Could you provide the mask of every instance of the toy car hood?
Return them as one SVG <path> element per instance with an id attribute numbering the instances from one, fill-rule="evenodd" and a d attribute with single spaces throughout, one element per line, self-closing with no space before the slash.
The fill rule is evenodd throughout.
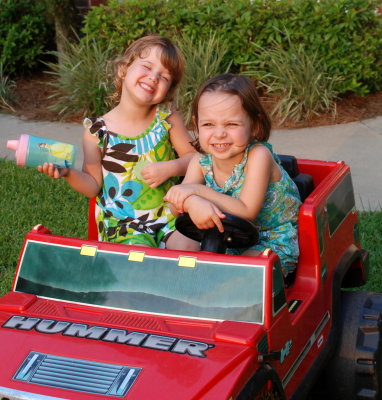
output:
<path id="1" fill-rule="evenodd" d="M 30 294 L 10 292 L 0 300 L 0 341 L 8 344 L 0 348 L 0 358 L 5 361 L 6 368 L 0 368 L 0 386 L 3 394 L 28 393 L 32 395 L 66 399 L 125 398 L 131 399 L 208 398 L 230 377 L 231 386 L 237 380 L 232 377 L 240 375 L 253 360 L 256 350 L 252 347 L 264 334 L 261 325 L 224 321 L 182 321 L 91 309 L 80 309 L 72 304 L 40 299 Z"/>

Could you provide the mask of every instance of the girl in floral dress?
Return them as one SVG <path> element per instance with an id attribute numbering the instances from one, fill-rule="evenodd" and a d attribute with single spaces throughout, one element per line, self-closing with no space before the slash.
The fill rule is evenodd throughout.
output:
<path id="1" fill-rule="evenodd" d="M 194 144 L 199 151 L 190 162 L 185 178 L 181 184 L 171 187 L 164 200 L 171 202 L 174 215 L 187 211 L 198 229 L 207 229 L 215 226 L 223 233 L 222 221 L 225 212 L 253 221 L 259 231 L 259 243 L 248 249 L 229 249 L 230 253 L 254 256 L 269 247 L 279 256 L 284 275 L 294 271 L 299 255 L 297 228 L 299 206 L 301 204 L 297 187 L 281 165 L 277 155 L 273 153 L 271 145 L 267 142 L 270 135 L 271 123 L 259 100 L 255 85 L 250 78 L 232 74 L 223 74 L 210 79 L 200 88 L 193 105 L 193 118 L 198 137 Z M 172 235 L 187 248 L 198 249 L 198 244 L 177 231 Z"/>
<path id="2" fill-rule="evenodd" d="M 176 248 L 176 242 L 172 245 L 171 240 L 167 241 L 174 230 L 174 218 L 167 203 L 162 198 L 176 181 L 176 177 L 184 175 L 190 159 L 195 151 L 190 143 L 191 139 L 179 114 L 172 109 L 171 104 L 175 90 L 182 78 L 184 67 L 183 59 L 177 47 L 167 38 L 159 36 L 146 36 L 135 41 L 115 63 L 115 96 L 119 101 L 115 108 L 99 118 L 85 118 L 84 123 L 85 131 L 83 136 L 84 162 L 82 172 L 75 169 L 58 169 L 47 163 L 38 167 L 39 171 L 54 178 L 63 177 L 72 188 L 89 197 L 96 197 L 96 218 L 98 229 L 99 240 L 127 244 L 136 244 L 146 246 Z"/>

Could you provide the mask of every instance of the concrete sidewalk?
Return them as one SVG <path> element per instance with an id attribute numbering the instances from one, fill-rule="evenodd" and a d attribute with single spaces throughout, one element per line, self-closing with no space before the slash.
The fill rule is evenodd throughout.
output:
<path id="1" fill-rule="evenodd" d="M 351 168 L 357 210 L 382 210 L 382 159 L 381 155 L 382 147 L 382 116 L 379 117 L 352 123 L 330 126 L 300 129 L 296 130 L 277 130 L 273 132 L 270 141 L 273 145 L 275 152 L 281 154 L 292 154 L 299 158 L 303 158 L 330 161 L 345 161 Z"/>
<path id="2" fill-rule="evenodd" d="M 347 124 L 292 130 L 273 130 L 270 141 L 276 153 L 293 155 L 300 158 L 330 161 L 345 161 L 351 167 L 357 210 L 382 210 L 382 158 L 380 154 L 382 150 L 382 116 L 376 118 Z M 82 139 L 83 129 L 82 124 L 40 121 L 25 121 L 15 117 L 0 113 L 0 157 L 12 160 L 14 159 L 14 152 L 6 148 L 6 141 L 12 139 L 17 139 L 22 133 L 54 139 L 79 145 L 79 152 L 76 164 L 77 168 L 81 168 L 82 162 Z"/>

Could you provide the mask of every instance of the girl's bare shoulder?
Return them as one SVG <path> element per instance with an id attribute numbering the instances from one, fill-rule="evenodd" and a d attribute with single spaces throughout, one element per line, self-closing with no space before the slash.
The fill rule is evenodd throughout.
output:
<path id="1" fill-rule="evenodd" d="M 273 156 L 271 152 L 266 146 L 259 143 L 255 145 L 249 150 L 248 155 L 248 161 L 251 160 L 259 160 L 257 159 L 266 160 L 273 160 Z"/>

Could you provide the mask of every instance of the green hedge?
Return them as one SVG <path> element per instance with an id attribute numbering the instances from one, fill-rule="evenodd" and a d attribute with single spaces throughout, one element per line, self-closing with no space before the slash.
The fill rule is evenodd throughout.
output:
<path id="1" fill-rule="evenodd" d="M 307 51 L 312 53 L 316 52 L 331 76 L 344 76 L 338 90 L 342 93 L 350 91 L 360 95 L 382 89 L 382 16 L 376 12 L 380 0 L 252 0 L 111 0 L 106 4 L 92 9 L 86 16 L 83 32 L 106 46 L 111 39 L 120 51 L 137 38 L 150 33 L 164 34 L 173 37 L 184 32 L 199 39 L 207 39 L 211 32 L 217 32 L 229 45 L 225 61 L 233 60 L 232 70 L 237 72 L 243 69 L 243 64 L 248 61 L 252 61 L 255 56 L 251 42 L 266 48 L 274 40 L 288 44 L 283 32 L 288 31 L 291 39 L 297 43 L 303 43 Z"/>
<path id="2" fill-rule="evenodd" d="M 53 27 L 46 22 L 46 14 L 44 5 L 40 2 L 35 0 L 0 0 L 0 63 L 3 63 L 6 73 L 13 75 L 20 75 L 31 71 L 39 66 L 39 61 L 43 56 L 46 50 L 52 45 L 53 31 Z"/>

